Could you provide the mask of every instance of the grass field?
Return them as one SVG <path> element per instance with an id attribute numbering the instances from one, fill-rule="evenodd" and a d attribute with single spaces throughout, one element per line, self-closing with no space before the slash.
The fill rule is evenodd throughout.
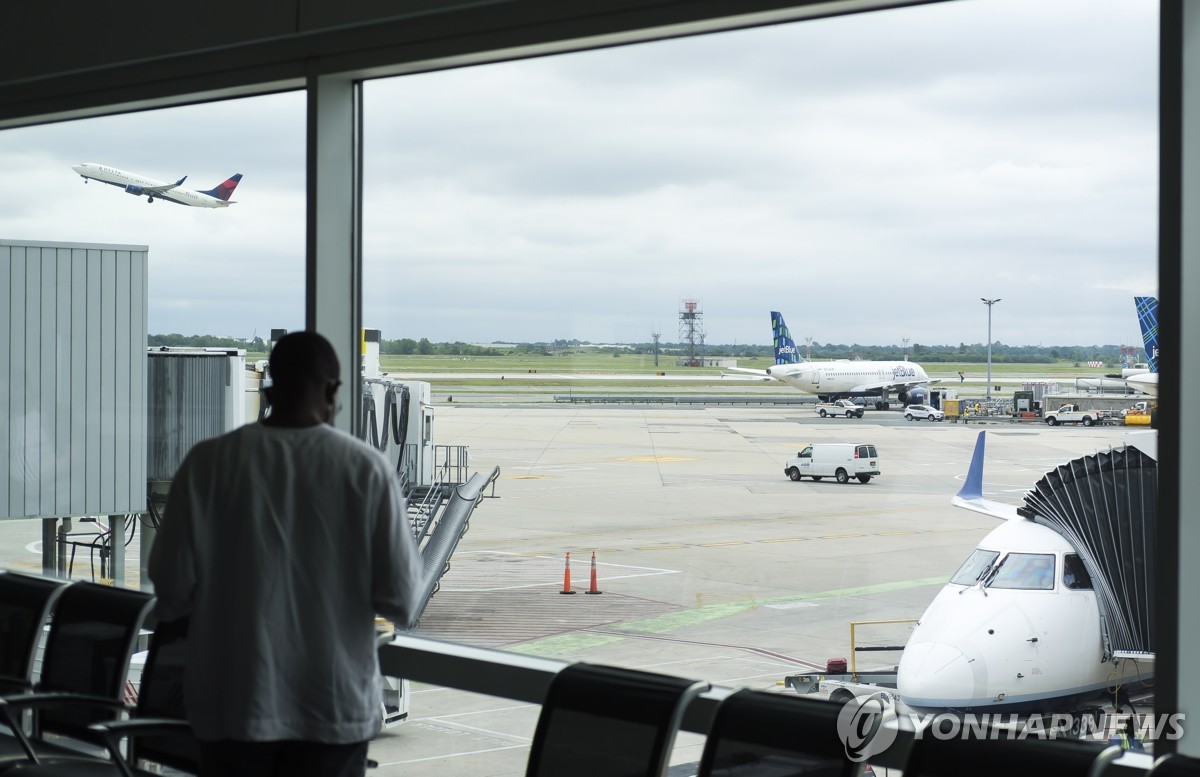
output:
<path id="1" fill-rule="evenodd" d="M 722 368 L 691 368 L 676 366 L 675 361 L 661 356 L 657 368 L 652 355 L 571 352 L 551 356 L 512 354 L 494 356 L 384 355 L 380 358 L 382 372 L 410 376 L 431 375 L 425 378 L 437 389 L 452 386 L 460 390 L 523 386 L 531 393 L 556 393 L 568 386 L 580 386 L 579 377 L 612 375 L 646 375 L 646 381 L 624 380 L 618 384 L 598 381 L 587 383 L 598 391 L 641 388 L 688 389 L 744 387 L 747 391 L 795 391 L 775 381 L 759 383 L 752 380 L 736 383 L 722 376 Z M 991 373 L 994 381 L 1008 383 L 1033 376 L 1067 382 L 1077 378 L 1100 377 L 1117 369 L 1078 366 L 1068 360 L 1055 363 L 992 363 Z M 958 371 L 962 371 L 973 384 L 986 377 L 987 365 L 977 363 L 929 363 L 923 365 L 930 376 L 951 387 L 958 384 Z M 738 359 L 738 367 L 764 369 L 771 363 L 766 359 Z M 248 362 L 267 358 L 267 354 L 247 353 Z M 494 377 L 465 377 L 472 373 L 493 373 Z M 698 375 L 712 379 L 697 382 Z M 461 372 L 464 377 L 448 377 Z"/>

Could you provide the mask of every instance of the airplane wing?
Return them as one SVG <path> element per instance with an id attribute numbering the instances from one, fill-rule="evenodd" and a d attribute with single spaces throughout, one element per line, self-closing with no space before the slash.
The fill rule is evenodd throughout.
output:
<path id="1" fill-rule="evenodd" d="M 176 188 L 183 184 L 187 176 L 185 176 L 173 184 L 151 187 L 142 187 L 142 191 L 143 195 L 161 194 Z"/>
<path id="2" fill-rule="evenodd" d="M 756 369 L 748 368 L 729 367 L 728 369 L 734 372 L 757 376 L 760 380 L 770 380 L 774 379 L 765 371 Z M 726 375 L 723 371 L 720 376 L 726 377 Z"/>
<path id="3" fill-rule="evenodd" d="M 952 505 L 1006 520 L 1023 519 L 1016 506 L 985 499 L 982 494 L 983 467 L 985 454 L 985 431 L 981 431 L 978 436 L 970 467 L 963 485 L 951 501 Z"/>

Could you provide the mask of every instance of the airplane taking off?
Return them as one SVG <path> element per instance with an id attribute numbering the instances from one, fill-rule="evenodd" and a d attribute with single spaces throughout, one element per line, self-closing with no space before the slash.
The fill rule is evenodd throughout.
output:
<path id="1" fill-rule="evenodd" d="M 180 188 L 187 176 L 173 183 L 159 181 L 97 163 L 84 163 L 71 167 L 87 183 L 89 179 L 120 187 L 133 196 L 146 196 L 149 203 L 157 198 L 195 207 L 218 208 L 226 207 L 234 202 L 229 199 L 242 177 L 240 173 L 232 176 L 212 189 L 201 191 Z"/>
<path id="2" fill-rule="evenodd" d="M 771 316 L 776 363 L 765 371 L 747 368 L 729 368 L 736 372 L 756 375 L 783 382 L 803 392 L 816 395 L 823 401 L 856 396 L 877 396 L 876 409 L 885 410 L 889 407 L 888 395 L 895 391 L 897 399 L 905 405 L 925 403 L 928 397 L 928 385 L 937 381 L 930 379 L 921 366 L 907 361 L 859 361 L 841 360 L 830 362 L 809 362 L 802 360 L 780 312 L 772 311 Z"/>
<path id="3" fill-rule="evenodd" d="M 966 481 L 951 503 L 1004 520 L 1001 525 L 985 536 L 924 612 L 906 644 L 897 671 L 897 689 L 904 704 L 916 710 L 1023 713 L 1096 712 L 1104 702 L 1118 708 L 1152 689 L 1154 662 L 1151 625 L 1153 548 L 1157 482 L 1156 446 L 1151 440 L 1076 459 L 1045 474 L 1019 507 L 982 497 L 985 433 L 980 431 Z"/>

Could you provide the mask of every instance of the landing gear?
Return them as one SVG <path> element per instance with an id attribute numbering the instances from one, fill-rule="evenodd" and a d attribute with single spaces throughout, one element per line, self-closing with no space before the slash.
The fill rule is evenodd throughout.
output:
<path id="1" fill-rule="evenodd" d="M 875 409 L 881 411 L 888 410 L 890 407 L 890 403 L 886 401 L 882 400 L 877 400 L 875 404 Z"/>
<path id="2" fill-rule="evenodd" d="M 147 201 L 148 203 L 152 203 L 154 200 L 154 198 L 152 197 L 148 197 Z"/>

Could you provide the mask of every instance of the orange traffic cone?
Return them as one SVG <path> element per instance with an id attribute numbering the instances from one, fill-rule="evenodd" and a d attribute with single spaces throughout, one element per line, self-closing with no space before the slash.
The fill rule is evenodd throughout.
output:
<path id="1" fill-rule="evenodd" d="M 564 574 L 563 589 L 558 593 L 563 594 L 572 594 L 577 593 L 571 589 L 570 556 L 570 552 L 566 552 L 566 556 Z"/>
<path id="2" fill-rule="evenodd" d="M 596 555 L 593 550 L 591 560 L 590 583 L 590 587 L 586 594 L 602 594 L 602 591 L 598 590 L 597 581 Z"/>

